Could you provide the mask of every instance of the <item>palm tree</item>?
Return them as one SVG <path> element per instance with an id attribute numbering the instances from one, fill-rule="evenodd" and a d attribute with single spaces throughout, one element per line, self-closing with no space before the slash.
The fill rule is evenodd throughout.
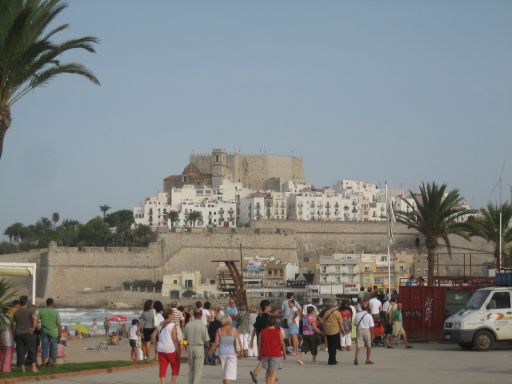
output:
<path id="1" fill-rule="evenodd" d="M 186 222 L 190 224 L 195 227 L 196 223 L 202 223 L 203 221 L 202 213 L 198 211 L 192 211 L 186 215 Z"/>
<path id="2" fill-rule="evenodd" d="M 9 320 L 5 314 L 5 311 L 9 302 L 13 298 L 16 293 L 16 290 L 13 284 L 7 280 L 2 278 L 0 281 L 0 332 L 4 330 L 8 325 Z"/>
<path id="3" fill-rule="evenodd" d="M 59 222 L 60 218 L 60 216 L 58 212 L 54 212 L 52 215 L 52 221 L 54 224 L 54 229 L 56 228 L 56 224 Z"/>
<path id="4" fill-rule="evenodd" d="M 5 135 L 11 124 L 11 107 L 28 93 L 38 87 L 44 86 L 51 80 L 59 75 L 67 73 L 81 75 L 99 86 L 99 81 L 90 70 L 81 64 L 75 63 L 61 63 L 59 59 L 62 53 L 76 49 L 81 49 L 94 53 L 94 45 L 100 41 L 91 35 L 58 43 L 51 40 L 56 35 L 68 28 L 70 24 L 63 24 L 54 28 L 48 27 L 54 18 L 68 6 L 59 0 L 0 0 L 0 159 L 2 154 Z"/>
<path id="5" fill-rule="evenodd" d="M 111 209 L 111 207 L 107 205 L 100 205 L 99 207 L 103 214 L 103 217 L 105 220 L 106 212 Z"/>
<path id="6" fill-rule="evenodd" d="M 469 235 L 470 225 L 459 221 L 462 217 L 473 212 L 473 211 L 460 207 L 463 200 L 456 189 L 446 193 L 446 184 L 439 185 L 434 182 L 420 185 L 420 195 L 410 192 L 414 204 L 403 198 L 402 199 L 406 205 L 410 208 L 409 212 L 400 211 L 396 212 L 396 217 L 397 221 L 414 229 L 425 236 L 427 250 L 428 264 L 428 284 L 433 286 L 434 262 L 435 251 L 439 244 L 439 239 L 443 240 L 450 254 L 451 254 L 451 247 L 449 235 L 454 234 L 469 240 Z"/>
<path id="7" fill-rule="evenodd" d="M 471 234 L 474 236 L 480 237 L 486 240 L 486 241 L 494 244 L 494 255 L 496 262 L 496 267 L 500 269 L 500 251 L 499 247 L 500 223 L 500 211 L 502 215 L 502 249 L 506 247 L 508 243 L 512 243 L 512 227 L 508 227 L 512 217 L 512 206 L 506 202 L 500 207 L 496 204 L 489 203 L 486 209 L 482 209 L 482 216 L 475 220 L 472 226 Z"/>
<path id="8" fill-rule="evenodd" d="M 171 228 L 174 228 L 175 224 L 175 223 L 179 221 L 179 214 L 177 211 L 171 210 L 166 215 L 166 219 L 170 221 L 171 223 Z"/>

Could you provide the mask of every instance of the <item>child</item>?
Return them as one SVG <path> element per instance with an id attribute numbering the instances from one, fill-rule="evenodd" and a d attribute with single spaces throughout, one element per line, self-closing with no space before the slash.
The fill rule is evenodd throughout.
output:
<path id="1" fill-rule="evenodd" d="M 131 349 L 131 355 L 130 360 L 133 361 L 137 361 L 137 341 L 139 334 L 140 336 L 139 327 L 139 322 L 137 319 L 133 319 L 131 325 L 132 323 L 132 325 L 129 330 L 129 342 Z"/>
<path id="2" fill-rule="evenodd" d="M 393 329 L 389 341 L 387 348 L 392 348 L 394 337 L 400 338 L 402 335 L 404 342 L 404 347 L 411 350 L 412 346 L 408 345 L 408 342 L 405 330 L 404 331 L 402 320 L 402 312 L 401 314 L 402 304 L 398 302 L 397 308 L 391 312 L 391 320 Z"/>

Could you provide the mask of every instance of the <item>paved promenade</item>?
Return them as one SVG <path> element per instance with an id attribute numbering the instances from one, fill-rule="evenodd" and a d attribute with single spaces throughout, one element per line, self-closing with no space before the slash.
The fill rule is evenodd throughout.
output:
<path id="1" fill-rule="evenodd" d="M 360 355 L 360 366 L 353 366 L 353 352 L 338 352 L 339 365 L 333 366 L 326 366 L 327 354 L 322 351 L 319 356 L 321 364 L 311 365 L 309 355 L 304 366 L 299 366 L 293 356 L 287 359 L 279 375 L 279 384 L 326 383 L 366 383 L 395 384 L 405 382 L 416 384 L 446 383 L 451 384 L 467 384 L 510 383 L 512 375 L 512 347 L 509 343 L 499 347 L 495 350 L 488 352 L 462 351 L 456 345 L 431 343 L 427 344 L 413 344 L 414 349 L 408 350 L 397 348 L 391 350 L 378 347 L 373 349 L 375 365 L 369 366 L 364 365 L 364 357 Z M 116 383 L 133 384 L 158 383 L 158 367 L 153 367 L 107 374 L 72 377 L 47 381 L 38 381 L 38 383 L 67 384 L 112 384 Z M 249 371 L 256 363 L 256 359 L 245 359 L 238 362 L 239 378 L 237 383 L 251 383 Z M 220 367 L 205 367 L 202 384 L 220 384 Z M 188 364 L 184 363 L 181 367 L 178 383 L 187 383 Z M 264 383 L 263 371 L 257 382 Z"/>

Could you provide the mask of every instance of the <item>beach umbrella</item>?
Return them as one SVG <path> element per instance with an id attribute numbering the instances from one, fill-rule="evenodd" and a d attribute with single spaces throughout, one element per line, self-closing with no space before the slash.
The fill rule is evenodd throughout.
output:
<path id="1" fill-rule="evenodd" d="M 128 320 L 127 317 L 126 317 L 122 315 L 117 315 L 115 316 L 109 317 L 107 320 L 110 322 L 126 322 Z"/>
<path id="2" fill-rule="evenodd" d="M 83 334 L 89 334 L 89 330 L 84 326 L 78 323 L 77 322 L 74 326 L 74 329 L 79 332 Z"/>

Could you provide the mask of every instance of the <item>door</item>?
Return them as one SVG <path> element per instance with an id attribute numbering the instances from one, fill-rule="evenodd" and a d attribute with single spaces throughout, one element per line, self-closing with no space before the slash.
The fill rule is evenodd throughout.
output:
<path id="1" fill-rule="evenodd" d="M 512 339 L 512 312 L 510 291 L 497 291 L 492 294 L 486 308 L 486 323 L 493 328 L 496 332 L 498 340 L 503 340 Z"/>

